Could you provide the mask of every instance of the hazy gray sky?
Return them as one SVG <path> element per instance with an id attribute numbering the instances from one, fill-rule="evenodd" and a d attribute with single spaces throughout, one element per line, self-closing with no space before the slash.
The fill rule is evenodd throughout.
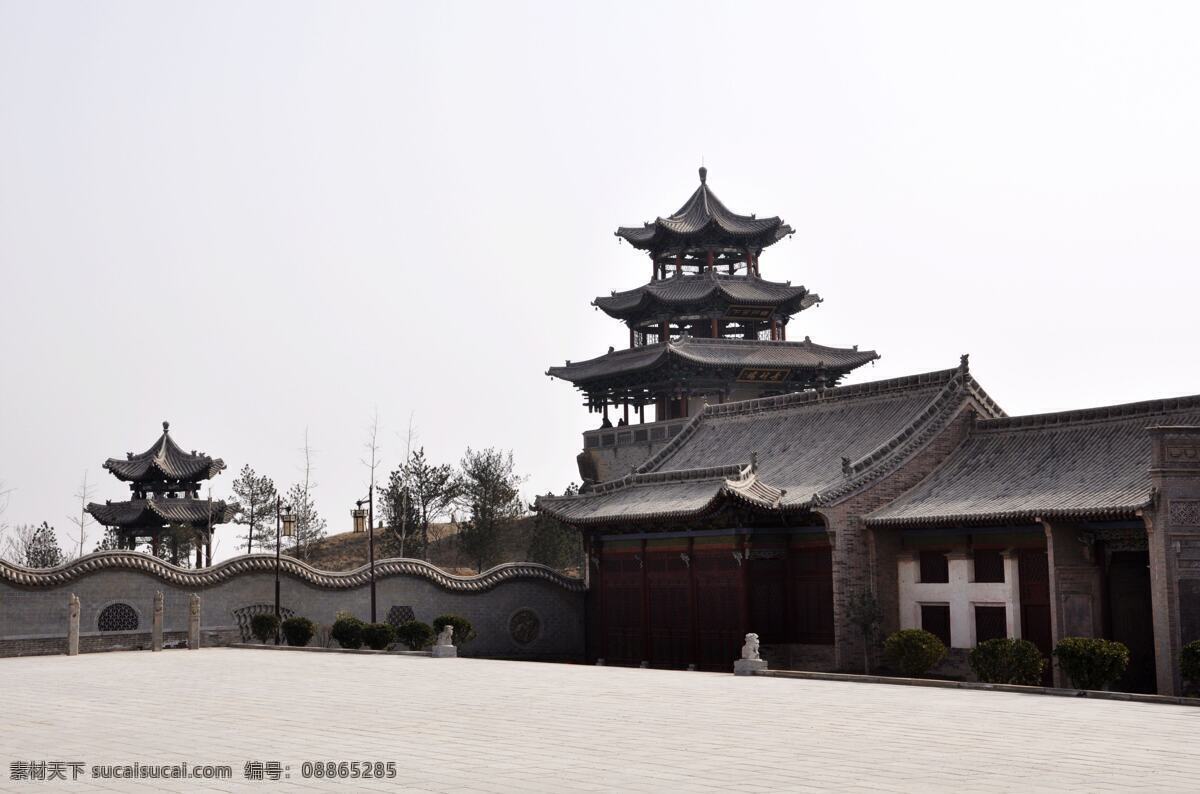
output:
<path id="1" fill-rule="evenodd" d="M 213 482 L 221 498 L 244 462 L 286 484 L 298 478 L 305 427 L 317 452 L 317 504 L 338 532 L 368 480 L 359 460 L 372 409 L 379 406 L 385 468 L 398 463 L 410 413 L 433 460 L 457 461 L 466 446 L 513 448 L 530 496 L 573 482 L 581 431 L 594 423 L 570 385 L 544 377 L 547 365 L 592 357 L 628 341 L 623 327 L 588 306 L 594 296 L 645 282 L 648 260 L 614 239 L 613 229 L 674 211 L 694 189 L 702 157 L 714 191 L 737 212 L 780 215 L 798 231 L 762 256 L 763 276 L 806 284 L 827 301 L 793 320 L 789 337 L 878 349 L 883 360 L 854 374 L 852 382 L 951 367 L 968 351 L 976 376 L 1009 413 L 1038 412 L 1200 392 L 1196 359 L 1200 188 L 1200 10 L 1192 3 L 565 3 L 49 2 L 0 2 L 0 478 L 13 490 L 4 522 L 52 522 L 65 537 L 77 484 L 86 468 L 99 500 L 124 497 L 126 488 L 99 468 L 104 458 L 147 448 L 167 418 L 179 443 L 223 457 L 231 469 Z M 222 529 L 219 556 L 232 553 L 231 528 Z"/>

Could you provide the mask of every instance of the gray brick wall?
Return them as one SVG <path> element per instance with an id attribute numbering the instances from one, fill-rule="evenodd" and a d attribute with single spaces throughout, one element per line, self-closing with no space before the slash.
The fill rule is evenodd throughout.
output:
<path id="1" fill-rule="evenodd" d="M 154 593 L 161 590 L 164 595 L 164 632 L 169 636 L 186 636 L 190 593 L 198 592 L 202 600 L 201 630 L 216 642 L 226 642 L 237 636 L 236 609 L 256 604 L 274 604 L 274 575 L 257 571 L 241 573 L 205 588 L 184 588 L 169 584 L 151 573 L 121 568 L 88 572 L 65 585 L 27 589 L 0 581 L 0 656 L 66 651 L 67 601 L 72 592 L 81 598 L 81 651 L 103 650 L 123 644 L 148 646 Z M 384 622 L 392 605 L 411 606 L 417 619 L 427 622 L 444 613 L 459 614 L 474 623 L 478 638 L 466 648 L 463 654 L 510 658 L 582 659 L 584 652 L 583 593 L 572 591 L 552 581 L 533 578 L 512 578 L 483 591 L 450 591 L 421 576 L 395 575 L 377 579 L 377 618 Z M 281 581 L 281 605 L 318 623 L 331 624 L 337 611 L 346 610 L 367 621 L 370 616 L 370 593 L 368 585 L 347 589 L 321 588 L 285 574 Z M 97 620 L 102 608 L 116 602 L 129 603 L 139 615 L 138 632 L 99 634 Z M 531 609 L 540 619 L 541 631 L 534 640 L 522 646 L 512 637 L 508 621 L 521 609 Z"/>

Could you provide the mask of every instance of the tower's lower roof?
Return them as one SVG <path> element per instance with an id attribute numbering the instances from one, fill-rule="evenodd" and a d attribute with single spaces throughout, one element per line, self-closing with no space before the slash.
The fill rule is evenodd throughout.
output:
<path id="1" fill-rule="evenodd" d="M 814 371 L 825 368 L 831 377 L 846 373 L 880 357 L 875 351 L 822 346 L 807 340 L 801 342 L 695 338 L 685 336 L 665 343 L 615 351 L 593 359 L 549 368 L 547 375 L 569 381 L 580 387 L 607 378 L 649 371 L 674 359 L 709 368 L 735 370 L 750 368 Z"/>
<path id="2" fill-rule="evenodd" d="M 153 498 L 116 502 L 108 502 L 104 504 L 92 503 L 87 506 L 87 511 L 102 525 L 124 529 L 143 528 L 159 528 L 169 525 L 201 528 L 230 521 L 238 509 L 238 505 L 216 500 L 184 498 Z"/>

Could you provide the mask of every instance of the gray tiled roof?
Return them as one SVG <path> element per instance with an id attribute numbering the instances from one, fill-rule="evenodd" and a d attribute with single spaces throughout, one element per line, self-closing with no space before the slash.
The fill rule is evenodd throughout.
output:
<path id="1" fill-rule="evenodd" d="M 237 505 L 218 500 L 213 501 L 184 497 L 180 498 L 151 498 L 101 504 L 91 502 L 86 509 L 99 523 L 106 526 L 131 528 L 162 526 L 168 524 L 200 527 L 209 524 L 221 524 L 231 520 L 238 509 Z"/>
<path id="2" fill-rule="evenodd" d="M 971 436 L 938 470 L 911 491 L 869 516 L 869 525 L 939 525 L 987 522 L 1031 522 L 1040 517 L 1069 516 L 1103 518 L 1127 517 L 1150 502 L 1151 439 L 1147 427 L 1162 425 L 1200 425 L 1200 396 L 1059 413 L 998 419 L 978 423 Z"/>
<path id="3" fill-rule="evenodd" d="M 163 432 L 159 439 L 146 451 L 137 455 L 129 454 L 126 459 L 110 458 L 102 465 L 120 480 L 134 482 L 169 480 L 189 482 L 211 478 L 225 468 L 224 462 L 202 453 L 186 453 L 169 436 L 169 423 L 163 421 Z"/>
<path id="4" fill-rule="evenodd" d="M 821 301 L 819 296 L 810 293 L 802 286 L 764 280 L 756 276 L 717 274 L 714 270 L 697 275 L 682 275 L 651 282 L 632 290 L 616 292 L 609 296 L 596 298 L 592 303 L 611 316 L 620 317 L 634 310 L 656 302 L 669 306 L 687 305 L 702 301 L 717 293 L 723 295 L 730 303 L 757 306 L 777 306 L 794 303 L 800 308 L 807 308 Z"/>
<path id="5" fill-rule="evenodd" d="M 715 235 L 751 241 L 760 246 L 769 245 L 794 231 L 791 227 L 783 223 L 779 217 L 759 218 L 737 214 L 727 208 L 706 185 L 706 169 L 700 168 L 701 184 L 678 211 L 667 217 L 661 217 L 640 227 L 620 227 L 615 234 L 640 249 L 653 249 L 667 240 L 689 239 Z"/>
<path id="6" fill-rule="evenodd" d="M 669 356 L 698 364 L 719 368 L 766 367 L 815 370 L 822 366 L 834 373 L 843 373 L 880 358 L 876 351 L 860 351 L 856 349 L 827 347 L 806 340 L 802 342 L 696 338 L 685 336 L 671 342 L 615 351 L 593 359 L 550 368 L 546 374 L 579 384 L 598 378 L 652 369 Z"/>
<path id="7" fill-rule="evenodd" d="M 1003 414 L 963 367 L 918 376 L 706 407 L 684 430 L 635 472 L 619 480 L 601 484 L 579 496 L 541 498 L 538 503 L 540 511 L 578 525 L 684 518 L 705 514 L 730 497 L 771 512 L 802 509 L 834 499 L 877 478 L 925 443 L 969 402 L 990 417 Z"/>

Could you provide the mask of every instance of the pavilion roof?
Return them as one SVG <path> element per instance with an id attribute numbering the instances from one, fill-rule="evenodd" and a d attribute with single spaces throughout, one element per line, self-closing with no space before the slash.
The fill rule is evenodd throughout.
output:
<path id="1" fill-rule="evenodd" d="M 110 458 L 102 465 L 120 480 L 138 483 L 164 480 L 186 482 L 209 479 L 224 469 L 226 464 L 220 459 L 215 459 L 203 453 L 187 452 L 178 446 L 169 435 L 169 423 L 164 421 L 162 435 L 150 448 L 139 454 L 128 453 L 126 459 Z"/>
<path id="2" fill-rule="evenodd" d="M 684 430 L 634 472 L 621 479 L 595 485 L 579 496 L 539 498 L 538 510 L 574 525 L 595 525 L 683 519 L 701 516 L 732 500 L 771 513 L 808 508 L 834 500 L 878 478 L 919 449 L 967 405 L 992 417 L 1003 413 L 972 378 L 964 365 L 958 368 L 909 377 L 704 407 Z"/>
<path id="3" fill-rule="evenodd" d="M 634 289 L 596 298 L 592 303 L 611 316 L 621 318 L 646 309 L 655 304 L 676 307 L 702 302 L 716 296 L 732 304 L 755 306 L 791 306 L 795 310 L 807 308 L 821 301 L 819 296 L 810 292 L 803 286 L 765 280 L 753 275 L 726 275 L 708 271 L 697 275 L 682 275 L 651 282 Z"/>
<path id="4" fill-rule="evenodd" d="M 238 509 L 238 505 L 222 501 L 185 497 L 169 498 L 162 496 L 120 502 L 90 503 L 86 510 L 102 525 L 121 528 L 154 528 L 169 525 L 201 527 L 225 523 L 231 520 Z"/>
<path id="5" fill-rule="evenodd" d="M 823 367 L 833 376 L 845 373 L 880 357 L 875 351 L 860 351 L 855 348 L 838 348 L 819 345 L 807 339 L 799 342 L 684 337 L 664 343 L 613 351 L 597 358 L 550 368 L 546 374 L 580 385 L 602 378 L 651 370 L 674 358 L 707 367 L 728 369 L 754 367 L 817 370 Z"/>
<path id="6" fill-rule="evenodd" d="M 1038 518 L 1067 517 L 1101 519 L 1131 518 L 1151 501 L 1151 438 L 1147 428 L 1166 425 L 1200 425 L 1200 395 L 1074 411 L 980 421 L 957 451 L 917 487 L 868 517 L 868 525 L 895 526 L 1033 522 Z"/>
<path id="7" fill-rule="evenodd" d="M 726 207 L 706 185 L 707 169 L 702 166 L 699 171 L 701 184 L 682 206 L 670 216 L 658 218 L 639 227 L 619 227 L 615 234 L 641 250 L 653 250 L 692 243 L 725 241 L 737 245 L 765 247 L 792 233 L 793 229 L 777 217 L 762 218 L 737 214 Z"/>

